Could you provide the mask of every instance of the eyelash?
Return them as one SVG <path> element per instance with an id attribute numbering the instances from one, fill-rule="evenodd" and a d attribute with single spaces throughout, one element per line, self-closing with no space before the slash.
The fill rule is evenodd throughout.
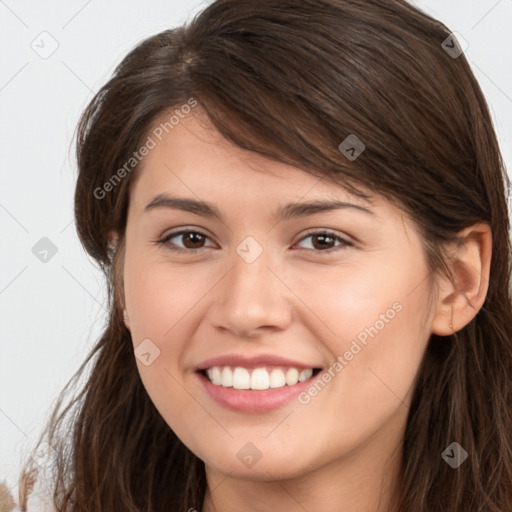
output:
<path id="1" fill-rule="evenodd" d="M 155 244 L 159 245 L 167 245 L 168 249 L 177 253 L 182 253 L 201 252 L 208 248 L 204 247 L 194 249 L 186 249 L 175 246 L 174 247 L 168 243 L 172 238 L 189 233 L 198 234 L 206 238 L 210 238 L 204 233 L 197 230 L 184 229 L 175 232 L 171 232 L 163 238 L 154 241 Z M 331 253 L 340 249 L 353 246 L 353 243 L 328 230 L 323 231 L 318 231 L 310 232 L 300 239 L 298 243 L 309 237 L 321 235 L 326 235 L 335 240 L 341 242 L 340 246 L 330 248 L 325 250 L 305 249 L 320 253 Z"/>

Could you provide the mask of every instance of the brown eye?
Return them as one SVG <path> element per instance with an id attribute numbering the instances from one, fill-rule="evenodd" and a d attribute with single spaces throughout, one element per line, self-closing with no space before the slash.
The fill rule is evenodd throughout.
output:
<path id="1" fill-rule="evenodd" d="M 318 249 L 332 248 L 331 247 L 332 245 L 335 241 L 334 237 L 333 237 L 329 235 L 319 234 L 321 235 L 313 235 L 312 238 L 313 242 L 313 246 Z"/>
<path id="2" fill-rule="evenodd" d="M 181 231 L 170 233 L 162 239 L 157 242 L 166 246 L 171 250 L 178 252 L 190 252 L 196 250 L 200 250 L 206 247 L 204 244 L 208 237 L 204 233 L 191 230 L 181 230 Z M 174 239 L 181 239 L 183 246 L 178 245 L 170 240 Z"/>
<path id="3" fill-rule="evenodd" d="M 180 236 L 182 236 L 184 246 L 191 249 L 200 248 L 204 242 L 204 237 L 202 234 L 195 232 L 188 232 Z"/>
<path id="4" fill-rule="evenodd" d="M 325 252 L 332 249 L 347 247 L 353 245 L 352 243 L 339 236 L 334 233 L 326 232 L 315 232 L 309 234 L 302 239 L 301 242 L 307 239 L 312 239 L 311 248 L 319 252 Z M 336 242 L 339 242 L 339 245 L 335 245 Z"/>

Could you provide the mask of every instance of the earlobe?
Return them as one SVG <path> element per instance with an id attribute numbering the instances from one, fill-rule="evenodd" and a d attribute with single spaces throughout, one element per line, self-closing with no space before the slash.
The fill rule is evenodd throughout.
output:
<path id="1" fill-rule="evenodd" d="M 455 282 L 453 283 L 444 275 L 438 282 L 439 289 L 438 300 L 434 317 L 431 324 L 432 333 L 442 336 L 448 336 L 461 329 L 473 319 L 484 304 L 489 285 L 490 268 L 492 253 L 492 234 L 488 223 L 477 223 L 460 232 L 459 236 L 463 239 L 462 245 L 452 251 L 449 263 L 453 273 Z"/>
<path id="2" fill-rule="evenodd" d="M 110 231 L 108 235 L 108 245 L 113 249 L 115 249 L 117 246 L 118 238 L 118 234 L 114 231 Z"/>
<path id="3" fill-rule="evenodd" d="M 128 314 L 127 309 L 123 309 L 123 317 L 125 325 L 126 326 L 129 331 L 130 329 L 130 325 L 129 318 Z"/>

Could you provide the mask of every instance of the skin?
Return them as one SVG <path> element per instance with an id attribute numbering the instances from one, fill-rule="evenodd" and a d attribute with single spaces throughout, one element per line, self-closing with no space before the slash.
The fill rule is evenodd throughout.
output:
<path id="1" fill-rule="evenodd" d="M 492 238 L 488 226 L 481 223 L 465 230 L 466 241 L 455 269 L 458 285 L 439 277 L 433 288 L 418 233 L 404 213 L 376 194 L 368 204 L 327 179 L 243 150 L 223 140 L 197 108 L 170 131 L 144 159 L 130 190 L 124 266 L 125 323 L 131 332 L 134 349 L 147 338 L 160 349 L 160 354 L 148 367 L 136 359 L 142 381 L 158 411 L 186 446 L 205 463 L 208 488 L 202 512 L 220 512 L 284 510 L 381 512 L 392 510 L 391 499 L 396 496 L 401 444 L 417 372 L 431 333 L 446 336 L 470 322 L 484 302 L 487 291 Z M 258 414 L 233 412 L 215 403 L 201 387 L 194 370 L 204 360 L 227 353 L 252 354 L 272 353 L 328 369 L 366 327 L 371 326 L 397 302 L 403 308 L 349 361 L 324 388 L 305 405 L 295 401 L 274 411 Z M 270 215 L 285 203 L 335 199 L 369 208 L 375 215 L 348 208 L 279 221 Z M 224 221 L 166 207 L 144 212 L 145 206 L 158 194 L 163 193 L 208 201 L 221 210 Z M 264 250 L 250 265 L 235 250 L 250 235 Z M 194 244 L 179 234 L 163 245 L 152 243 L 180 227 L 198 230 L 207 235 Z M 256 464 L 247 468 L 236 455 L 250 441 L 262 455 Z M 327 230 L 354 244 L 346 247 L 336 239 L 321 240 L 309 234 Z M 170 250 L 172 244 L 190 252 L 181 255 Z"/>

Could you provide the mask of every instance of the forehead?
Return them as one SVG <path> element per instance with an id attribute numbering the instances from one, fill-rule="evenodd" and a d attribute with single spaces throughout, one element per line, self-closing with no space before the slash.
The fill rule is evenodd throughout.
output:
<path id="1" fill-rule="evenodd" d="M 164 114 L 157 118 L 148 132 L 153 147 L 141 161 L 132 188 L 133 196 L 146 198 L 168 190 L 177 190 L 199 196 L 232 193 L 239 197 L 242 193 L 247 199 L 265 200 L 271 197 L 285 194 L 291 197 L 333 197 L 349 200 L 354 203 L 368 205 L 369 203 L 349 192 L 325 173 L 314 171 L 308 172 L 284 163 L 275 161 L 257 153 L 242 149 L 224 138 L 209 121 L 205 113 L 197 107 L 193 112 L 183 117 L 174 125 L 164 124 L 169 118 L 169 114 Z M 374 203 L 374 195 L 370 194 Z"/>
<path id="2" fill-rule="evenodd" d="M 370 199 L 364 199 L 353 194 L 325 173 L 311 172 L 271 159 L 257 153 L 245 150 L 225 139 L 209 122 L 207 117 L 195 113 L 186 116 L 161 136 L 161 140 L 153 136 L 154 146 L 141 162 L 133 181 L 130 185 L 129 219 L 138 218 L 145 224 L 147 219 L 166 218 L 167 212 L 182 210 L 199 214 L 205 218 L 216 219 L 227 225 L 227 221 L 247 228 L 254 221 L 268 222 L 272 227 L 283 220 L 291 220 L 322 212 L 333 212 L 329 219 L 337 218 L 365 229 L 366 233 L 388 235 L 397 230 L 402 231 L 410 242 L 420 236 L 414 220 L 400 208 L 383 196 L 357 184 L 357 188 L 368 195 Z M 183 201 L 152 209 L 147 207 L 162 198 Z M 342 206 L 326 207 L 328 202 L 343 202 L 348 204 Z"/>

